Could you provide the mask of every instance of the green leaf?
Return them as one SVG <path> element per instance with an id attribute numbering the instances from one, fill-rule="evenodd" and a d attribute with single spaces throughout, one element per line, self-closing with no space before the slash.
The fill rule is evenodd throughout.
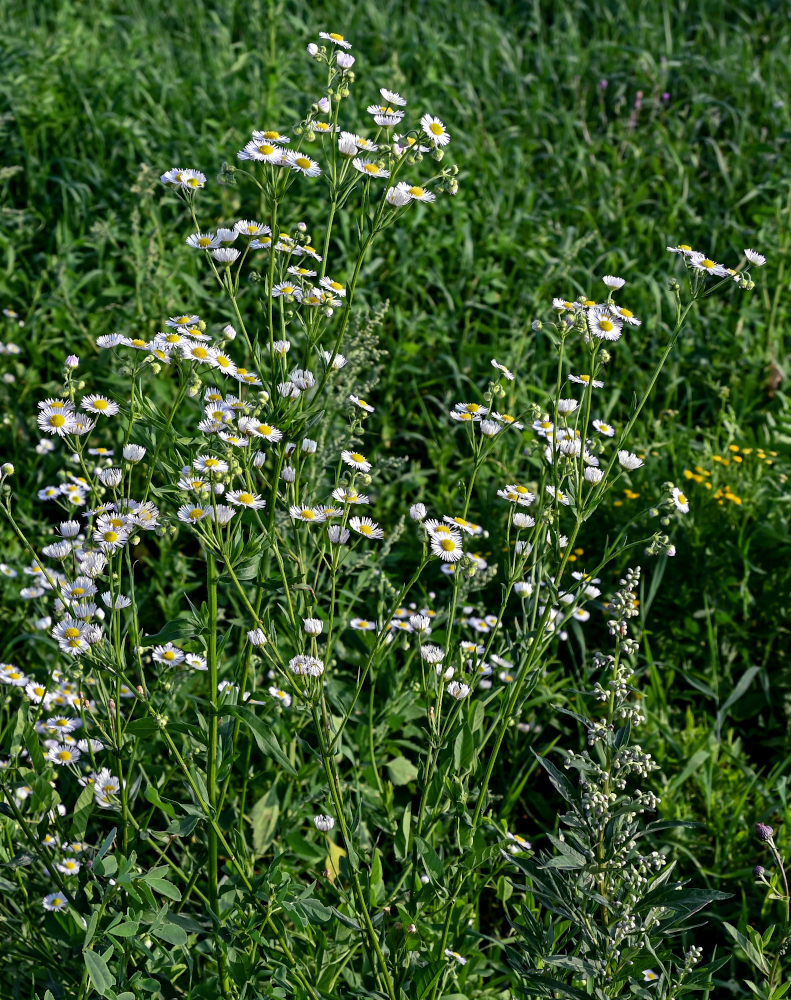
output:
<path id="1" fill-rule="evenodd" d="M 117 828 L 113 827 L 103 842 L 94 860 L 94 863 L 102 859 L 112 845 L 117 833 Z"/>
<path id="2" fill-rule="evenodd" d="M 333 917 L 333 911 L 314 898 L 309 897 L 301 899 L 295 901 L 295 905 L 303 912 L 309 922 L 313 924 L 322 924 L 327 922 Z"/>
<path id="3" fill-rule="evenodd" d="M 116 980 L 110 971 L 104 959 L 94 951 L 89 950 L 84 952 L 84 959 L 92 985 L 100 995 L 105 995 L 106 991 L 116 984 Z"/>
<path id="4" fill-rule="evenodd" d="M 384 899 L 385 895 L 385 888 L 383 880 L 383 874 L 381 854 L 377 847 L 374 852 L 369 881 L 369 902 L 372 907 L 378 907 Z"/>
<path id="5" fill-rule="evenodd" d="M 447 961 L 430 962 L 416 970 L 413 989 L 416 1000 L 420 1000 L 427 995 L 438 981 L 440 977 L 447 967 Z"/>
<path id="6" fill-rule="evenodd" d="M 93 785 L 86 785 L 82 790 L 75 804 L 71 829 L 71 840 L 80 841 L 84 838 L 88 820 L 93 809 L 94 797 L 94 789 Z"/>
<path id="7" fill-rule="evenodd" d="M 190 638 L 195 635 L 195 625 L 191 619 L 180 617 L 166 624 L 161 631 L 153 635 L 142 637 L 139 645 L 144 648 Z"/>
<path id="8" fill-rule="evenodd" d="M 386 764 L 391 782 L 395 785 L 405 785 L 412 781 L 417 780 L 419 773 L 418 768 L 409 760 L 406 757 L 400 756 L 391 760 Z"/>
<path id="9" fill-rule="evenodd" d="M 475 742 L 472 730 L 465 722 L 461 728 L 454 742 L 454 765 L 457 772 L 466 772 L 471 768 L 475 752 Z"/>
<path id="10" fill-rule="evenodd" d="M 159 728 L 155 720 L 147 716 L 146 717 L 134 720 L 127 725 L 124 730 L 125 735 L 129 735 L 147 739 L 153 736 L 158 732 Z"/>
<path id="11" fill-rule="evenodd" d="M 175 885 L 163 878 L 150 875 L 144 876 L 143 880 L 155 890 L 170 899 L 177 901 L 181 900 L 181 892 Z"/>
<path id="12" fill-rule="evenodd" d="M 253 845 L 256 856 L 262 856 L 274 838 L 280 811 L 276 786 L 273 785 L 266 794 L 257 800 L 250 813 L 253 832 Z"/>
<path id="13" fill-rule="evenodd" d="M 293 776 L 297 776 L 297 772 L 283 751 L 270 725 L 261 720 L 250 707 L 242 706 L 234 706 L 228 705 L 223 710 L 235 715 L 250 729 L 259 748 L 262 752 L 272 757 L 285 771 Z"/>
<path id="14" fill-rule="evenodd" d="M 113 927 L 107 929 L 106 933 L 120 937 L 133 937 L 137 935 L 139 931 L 139 922 L 135 920 L 129 920 L 118 924 Z"/>
<path id="15" fill-rule="evenodd" d="M 178 946 L 185 945 L 188 939 L 187 933 L 181 926 L 168 922 L 161 925 L 151 932 L 155 934 L 154 935 L 170 944 Z"/>
<path id="16" fill-rule="evenodd" d="M 394 839 L 394 852 L 397 860 L 404 861 L 407 857 L 409 852 L 410 844 L 411 814 L 411 802 L 406 807 L 403 814 L 401 823 Z"/>
<path id="17" fill-rule="evenodd" d="M 161 809 L 170 819 L 174 818 L 175 812 L 173 805 L 162 800 L 158 791 L 153 785 L 148 785 L 144 792 L 144 796 L 147 801 Z"/>
<path id="18" fill-rule="evenodd" d="M 32 727 L 29 724 L 24 727 L 23 737 L 24 743 L 27 749 L 36 772 L 40 774 L 45 771 L 47 766 L 41 748 L 41 742 Z"/>
<path id="19" fill-rule="evenodd" d="M 417 847 L 418 857 L 422 860 L 428 874 L 437 881 L 442 881 L 444 873 L 443 863 L 431 845 L 421 837 L 415 837 L 415 843 Z"/>

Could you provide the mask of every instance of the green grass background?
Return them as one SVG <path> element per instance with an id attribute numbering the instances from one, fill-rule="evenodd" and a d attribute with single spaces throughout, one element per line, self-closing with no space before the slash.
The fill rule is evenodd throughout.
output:
<path id="1" fill-rule="evenodd" d="M 30 409 L 69 351 L 92 360 L 94 337 L 113 330 L 154 332 L 174 312 L 191 309 L 217 320 L 211 286 L 182 242 L 191 229 L 180 204 L 159 185 L 159 173 L 175 164 L 203 169 L 211 180 L 198 205 L 206 226 L 257 213 L 252 190 L 213 183 L 223 159 L 232 162 L 253 128 L 290 129 L 322 83 L 303 49 L 319 30 L 341 31 L 355 43 L 359 124 L 381 85 L 404 93 L 414 107 L 440 116 L 454 136 L 448 153 L 461 169 L 459 195 L 423 209 L 389 232 L 362 274 L 361 298 L 372 305 L 390 299 L 382 343 L 389 353 L 377 391 L 383 446 L 421 454 L 438 472 L 437 492 L 453 492 L 441 473 L 455 461 L 453 440 L 437 430 L 448 400 L 468 397 L 492 358 L 518 365 L 527 385 L 546 386 L 553 357 L 549 340 L 530 331 L 533 318 L 547 316 L 553 295 L 602 294 L 595 276 L 615 272 L 630 281 L 623 299 L 645 322 L 617 345 L 604 406 L 626 405 L 642 387 L 668 331 L 667 278 L 679 271 L 665 244 L 685 241 L 734 266 L 745 245 L 770 258 L 753 295 L 731 294 L 707 301 L 682 340 L 646 413 L 643 445 L 653 453 L 654 479 L 681 479 L 683 469 L 735 444 L 778 450 L 774 465 L 744 476 L 744 507 L 724 509 L 702 497 L 646 620 L 652 744 L 666 775 L 665 815 L 703 820 L 706 829 L 679 842 L 679 854 L 713 885 L 733 884 L 735 908 L 761 909 L 747 874 L 759 857 L 750 840 L 750 823 L 763 815 L 784 821 L 791 676 L 786 651 L 790 566 L 786 484 L 789 421 L 785 382 L 791 159 L 791 24 L 786 3 L 684 2 L 419 2 L 287 2 L 0 2 L 3 167 L 0 171 L 0 304 L 16 308 L 25 321 L 24 331 L 6 331 L 26 352 L 8 407 Z M 299 186 L 290 221 L 321 219 L 322 187 Z M 340 278 L 354 231 L 339 228 L 330 273 Z M 526 801 L 527 816 L 542 810 Z"/>

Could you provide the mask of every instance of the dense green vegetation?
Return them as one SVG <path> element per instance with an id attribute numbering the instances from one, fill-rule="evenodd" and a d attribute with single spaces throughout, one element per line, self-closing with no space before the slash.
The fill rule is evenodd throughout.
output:
<path id="1" fill-rule="evenodd" d="M 781 855 L 788 851 L 791 674 L 787 637 L 791 568 L 788 516 L 791 421 L 786 383 L 791 187 L 791 23 L 785 3 L 683 2 L 372 2 L 73 2 L 0 2 L 3 165 L 0 169 L 0 306 L 19 315 L 1 317 L 0 341 L 17 343 L 22 353 L 2 356 L 3 458 L 16 466 L 15 517 L 27 533 L 45 544 L 37 493 L 54 475 L 34 449 L 36 403 L 61 391 L 65 354 L 78 354 L 91 391 L 129 391 L 95 338 L 113 332 L 149 340 L 174 313 L 197 313 L 215 328 L 235 320 L 198 255 L 183 245 L 194 228 L 181 198 L 159 180 L 171 166 L 198 168 L 209 177 L 196 208 L 202 228 L 266 214 L 266 198 L 244 177 L 231 174 L 253 128 L 290 131 L 323 92 L 324 74 L 304 53 L 319 31 L 340 31 L 354 42 L 356 83 L 343 116 L 362 124 L 382 85 L 443 120 L 454 138 L 446 155 L 459 166 L 459 194 L 415 207 L 384 233 L 361 270 L 355 308 L 382 314 L 360 320 L 348 349 L 357 381 L 375 396 L 376 418 L 363 450 L 387 479 L 376 498 L 376 519 L 393 526 L 416 497 L 431 496 L 435 511 L 458 512 L 474 465 L 461 435 L 448 432 L 447 412 L 458 400 L 479 399 L 494 356 L 520 376 L 514 406 L 529 427 L 531 402 L 546 411 L 555 382 L 558 340 L 550 328 L 553 298 L 602 298 L 601 274 L 626 278 L 625 302 L 644 321 L 614 346 L 597 415 L 623 426 L 648 385 L 676 321 L 669 279 L 685 279 L 667 245 L 690 244 L 733 268 L 750 246 L 768 257 L 750 294 L 734 288 L 699 300 L 646 405 L 629 446 L 647 460 L 579 529 L 577 564 L 590 571 L 630 517 L 630 541 L 666 529 L 678 551 L 674 558 L 643 559 L 635 682 L 646 718 L 638 740 L 660 765 L 644 782 L 661 796 L 657 819 L 697 824 L 653 831 L 650 839 L 694 885 L 729 894 L 707 907 L 706 925 L 683 938 L 728 961 L 714 972 L 712 995 L 746 997 L 760 962 L 724 926 L 768 928 L 785 912 L 750 875 L 754 864 L 772 861 L 752 833 L 755 822 L 772 823 Z M 511 730 L 491 776 L 491 827 L 514 830 L 545 851 L 561 805 L 534 756 L 586 742 L 574 717 L 547 709 L 552 704 L 585 715 L 591 651 L 611 644 L 600 612 L 542 652 L 543 674 L 519 716 L 532 741 Z M 297 790 L 267 771 L 247 787 L 250 758 L 262 745 L 243 729 L 241 806 L 226 772 L 228 796 L 266 866 L 283 843 L 306 867 L 324 864 L 324 847 L 288 828 L 301 808 L 318 813 L 321 769 L 309 760 Z M 495 946 L 521 917 L 505 866 L 487 856 L 491 871 L 453 921 L 457 933 L 472 919 L 482 954 L 465 984 L 433 980 L 410 986 L 415 997 L 508 996 L 515 983 L 503 969 L 520 967 Z M 407 684 L 383 678 L 376 697 L 392 699 L 392 712 L 356 734 L 362 802 L 384 829 L 401 822 L 418 771 L 396 769 L 386 792 L 369 749 L 405 762 L 420 733 Z M 198 542 L 146 537 L 134 552 L 145 573 L 142 627 L 152 633 L 187 613 L 184 595 L 211 612 L 211 584 L 195 572 Z M 1 997 L 90 997 L 102 970 L 58 981 L 51 968 L 37 978 L 17 949 L 1 973 Z M 207 937 L 186 918 L 176 927 L 200 938 L 188 975 L 167 986 L 164 972 L 126 997 L 222 996 Z M 22 639 L 31 610 L 3 591 L 1 659 L 16 662 L 46 655 L 47 642 Z M 535 439 L 528 433 L 480 475 L 470 517 L 488 523 L 506 470 Z M 288 227 L 303 219 L 318 232 L 326 213 L 326 188 L 308 180 L 288 192 Z M 352 212 L 338 218 L 328 253 L 334 278 L 353 261 L 358 236 Z M 146 774 L 146 825 L 161 831 L 173 817 L 156 792 L 171 773 L 160 760 Z M 372 901 L 388 900 L 407 857 L 383 847 Z M 692 510 L 666 525 L 659 507 L 667 481 L 685 489 Z M 238 300 L 253 330 L 264 330 L 258 283 L 242 278 Z M 3 759 L 19 746 L 18 701 L 9 697 L 2 716 Z M 0 911 L 10 930 L 47 969 L 40 941 L 19 928 L 17 904 Z M 5 562 L 18 567 L 31 560 L 6 520 L 0 520 Z M 626 567 L 641 561 L 642 549 L 615 557 L 600 588 L 609 597 Z M 396 537 L 390 559 L 397 586 L 411 575 L 409 545 Z M 163 861 L 132 828 L 119 851 L 135 850 L 149 868 Z M 177 381 L 165 376 L 146 390 L 153 406 L 171 406 Z M 320 995 L 361 995 L 373 986 L 326 977 Z M 251 627 L 244 604 L 225 595 L 228 627 Z M 97 849 L 112 825 L 99 813 L 81 833 Z M 248 996 L 289 996 L 296 983 L 273 977 L 269 993 L 257 981 Z M 194 712 L 198 695 L 174 684 L 173 713 Z M 15 855 L 15 817 L 4 811 L 3 863 Z M 383 587 L 361 559 L 354 594 Z M 481 550 L 490 559 L 506 543 L 504 529 L 493 527 Z M 60 956 L 67 977 L 83 965 L 73 941 Z M 498 578 L 469 599 L 497 606 Z M 0 868 L 7 894 L 28 869 Z M 317 913 L 291 903 L 290 919 L 300 927 Z M 287 750 L 292 767 L 307 735 L 300 727 Z M 250 976 L 242 957 L 230 955 L 231 979 Z M 446 830 L 437 818 L 428 869 Z M 481 786 L 477 759 L 470 767 L 470 789 Z M 358 665 L 361 645 L 354 640 L 348 661 Z M 162 430 L 151 415 L 150 446 Z M 339 685 L 333 712 L 349 692 Z"/>

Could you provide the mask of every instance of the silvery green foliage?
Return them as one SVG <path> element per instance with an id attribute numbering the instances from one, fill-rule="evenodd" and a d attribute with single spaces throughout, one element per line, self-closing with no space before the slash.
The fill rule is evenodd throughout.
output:
<path id="1" fill-rule="evenodd" d="M 575 783 L 545 757 L 539 761 L 567 807 L 558 832 L 547 835 L 554 851 L 508 857 L 525 877 L 526 898 L 507 953 L 519 977 L 522 996 L 533 997 L 608 998 L 630 996 L 668 1000 L 711 985 L 711 975 L 725 959 L 700 966 L 701 949 L 693 946 L 679 957 L 679 937 L 693 915 L 712 900 L 726 898 L 725 894 L 691 888 L 674 877 L 674 866 L 661 851 L 650 848 L 654 835 L 671 824 L 645 821 L 660 802 L 654 793 L 643 786 L 657 765 L 632 737 L 633 731 L 644 719 L 637 691 L 631 686 L 638 643 L 628 636 L 628 620 L 636 615 L 639 570 L 628 570 L 609 606 L 609 631 L 616 638 L 614 655 L 595 654 L 594 663 L 602 678 L 589 693 L 592 707 L 590 716 L 573 715 L 587 729 L 587 750 L 566 753 L 564 767 L 578 775 Z M 594 704 L 604 706 L 603 714 L 595 713 Z"/>

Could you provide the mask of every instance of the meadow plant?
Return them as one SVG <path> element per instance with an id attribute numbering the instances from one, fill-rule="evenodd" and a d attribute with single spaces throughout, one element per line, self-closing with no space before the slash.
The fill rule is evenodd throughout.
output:
<path id="1" fill-rule="evenodd" d="M 598 404 L 615 343 L 642 323 L 620 300 L 625 279 L 605 274 L 602 294 L 555 299 L 552 320 L 534 322 L 532 335 L 549 338 L 557 354 L 555 383 L 543 389 L 494 358 L 476 390 L 450 407 L 445 432 L 458 436 L 458 483 L 453 509 L 438 510 L 429 493 L 398 495 L 402 463 L 377 440 L 376 381 L 385 308 L 356 302 L 372 247 L 409 212 L 431 213 L 435 200 L 457 193 L 457 169 L 445 161 L 453 130 L 432 113 L 411 116 L 404 96 L 382 87 L 367 106 L 367 127 L 346 120 L 356 61 L 345 37 L 324 31 L 307 52 L 327 76 L 320 94 L 292 130 L 257 129 L 219 179 L 243 190 L 256 210 L 236 221 L 202 219 L 201 192 L 211 181 L 198 169 L 169 168 L 161 181 L 185 206 L 191 226 L 183 252 L 200 254 L 218 293 L 216 314 L 207 318 L 182 305 L 153 337 L 137 329 L 102 334 L 96 343 L 111 365 L 68 356 L 60 390 L 38 404 L 39 466 L 17 489 L 13 467 L 2 466 L 2 509 L 19 547 L 2 566 L 33 627 L 0 673 L 6 691 L 1 779 L 5 912 L 22 929 L 5 952 L 26 992 L 76 998 L 327 996 L 372 995 L 383 998 L 499 995 L 511 988 L 533 995 L 678 996 L 708 980 L 694 946 L 672 961 L 661 937 L 706 901 L 671 878 L 673 863 L 639 844 L 641 816 L 657 806 L 652 790 L 626 791 L 626 778 L 650 779 L 651 760 L 630 738 L 642 715 L 633 689 L 637 643 L 626 634 L 635 606 L 636 570 L 608 606 L 600 601 L 602 573 L 635 551 L 673 556 L 668 529 L 690 509 L 682 485 L 669 483 L 653 509 L 663 523 L 632 517 L 579 569 L 578 536 L 618 484 L 628 486 L 651 457 L 636 438 L 639 416 L 694 306 L 718 287 L 752 288 L 749 271 L 726 268 L 686 245 L 668 248 L 684 263 L 685 281 L 670 279 L 675 322 L 645 391 L 619 425 Z M 538 721 L 559 698 L 552 662 L 559 641 L 604 611 L 616 654 L 594 658 L 603 717 L 578 716 L 592 749 L 565 759 L 579 774 L 579 791 L 549 762 Z M 562 833 L 512 829 L 532 765 L 509 774 L 508 753 L 533 746 L 568 808 Z M 297 184 L 311 186 L 318 221 L 291 217 L 288 193 Z M 33 490 L 51 513 L 46 522 L 19 516 L 16 499 Z M 350 259 L 338 258 L 337 222 L 345 212 L 357 244 Z M 389 493 L 398 520 L 380 525 L 375 504 Z M 558 854 L 534 854 L 525 836 L 548 836 Z M 513 892 L 521 894 L 523 922 L 508 923 Z M 648 993 L 646 952 L 660 984 Z M 760 267 L 764 258 L 748 249 L 745 262 Z M 515 863 L 528 881 L 512 883 Z"/>

